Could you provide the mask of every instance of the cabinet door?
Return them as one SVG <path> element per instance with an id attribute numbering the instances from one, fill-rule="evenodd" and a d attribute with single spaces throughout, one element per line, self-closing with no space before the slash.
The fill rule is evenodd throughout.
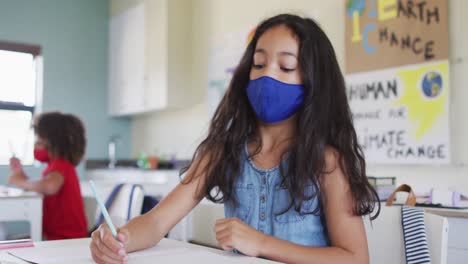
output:
<path id="1" fill-rule="evenodd" d="M 125 115 L 137 113 L 144 111 L 144 104 L 145 82 L 144 74 L 145 62 L 145 11 L 144 2 L 134 7 L 127 9 L 120 14 L 111 18 L 110 24 L 109 51 L 109 87 L 108 91 L 109 105 L 109 113 L 112 115 Z"/>

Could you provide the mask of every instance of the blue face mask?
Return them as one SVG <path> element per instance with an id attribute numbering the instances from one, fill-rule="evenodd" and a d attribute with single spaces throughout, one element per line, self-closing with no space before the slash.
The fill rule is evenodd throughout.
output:
<path id="1" fill-rule="evenodd" d="M 247 95 L 251 105 L 259 119 L 266 123 L 275 123 L 283 121 L 294 115 L 302 105 L 304 100 L 304 85 L 290 84 L 281 82 L 273 78 L 266 76 L 264 76 L 254 80 L 250 80 L 247 89 Z"/>

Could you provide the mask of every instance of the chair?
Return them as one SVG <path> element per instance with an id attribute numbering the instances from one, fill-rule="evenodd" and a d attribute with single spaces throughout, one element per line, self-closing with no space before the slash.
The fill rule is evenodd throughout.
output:
<path id="1" fill-rule="evenodd" d="M 209 201 L 205 199 L 196 206 L 192 212 L 191 219 L 193 228 L 191 234 L 191 242 L 203 245 L 218 248 L 218 244 L 214 230 L 216 220 L 224 218 L 224 208 L 223 204 L 216 204 Z"/>
<path id="2" fill-rule="evenodd" d="M 371 264 L 387 264 L 406 263 L 401 217 L 401 209 L 398 205 L 389 207 L 383 206 L 380 214 L 376 220 L 370 222 L 368 218 L 364 218 L 369 249 L 370 261 Z M 447 264 L 448 235 L 448 223 L 447 218 L 427 213 L 425 213 L 425 219 L 426 231 L 432 264 Z"/>
<path id="3" fill-rule="evenodd" d="M 129 220 L 141 214 L 143 204 L 144 196 L 144 191 L 142 186 L 137 184 L 126 183 L 122 183 L 113 187 L 112 189 L 106 188 L 102 194 L 103 197 L 110 216 L 114 225 L 118 227 L 125 225 Z M 104 221 L 102 217 L 101 210 L 97 206 L 96 211 L 95 219 L 96 227 Z"/>

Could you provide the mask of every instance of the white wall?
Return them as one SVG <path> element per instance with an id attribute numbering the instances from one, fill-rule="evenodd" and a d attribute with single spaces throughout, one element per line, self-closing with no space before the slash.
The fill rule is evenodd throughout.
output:
<path id="1" fill-rule="evenodd" d="M 334 45 L 340 65 L 344 66 L 344 3 L 340 0 L 330 0 L 326 1 L 314 0 L 259 0 L 255 1 L 243 0 L 194 0 L 193 32 L 192 53 L 192 78 L 191 89 L 195 89 L 200 98 L 199 103 L 184 110 L 160 112 L 132 118 L 132 130 L 133 154 L 137 155 L 140 151 L 153 152 L 157 149 L 159 153 L 176 153 L 179 158 L 190 158 L 195 148 L 206 131 L 209 121 L 206 96 L 208 77 L 209 38 L 224 32 L 236 32 L 253 26 L 266 17 L 279 13 L 292 12 L 315 17 L 322 26 Z M 449 0 L 451 65 L 451 129 L 453 165 L 441 166 L 369 166 L 367 174 L 378 176 L 397 176 L 399 183 L 408 183 L 418 187 L 429 186 L 446 187 L 468 192 L 468 139 L 464 136 L 468 134 L 468 125 L 465 121 L 465 113 L 468 113 L 468 92 L 465 77 L 468 73 L 468 38 L 467 21 L 464 15 L 468 12 L 468 3 L 464 0 Z"/>

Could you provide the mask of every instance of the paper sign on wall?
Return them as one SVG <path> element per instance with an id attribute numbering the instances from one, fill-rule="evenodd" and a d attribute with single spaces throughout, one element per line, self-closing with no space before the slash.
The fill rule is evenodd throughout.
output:
<path id="1" fill-rule="evenodd" d="M 359 141 L 365 152 L 366 160 L 370 163 L 397 164 L 441 164 L 450 162 L 449 97 L 448 24 L 447 0 L 418 1 L 414 0 L 347 0 L 346 5 L 346 72 L 347 92 Z"/>

